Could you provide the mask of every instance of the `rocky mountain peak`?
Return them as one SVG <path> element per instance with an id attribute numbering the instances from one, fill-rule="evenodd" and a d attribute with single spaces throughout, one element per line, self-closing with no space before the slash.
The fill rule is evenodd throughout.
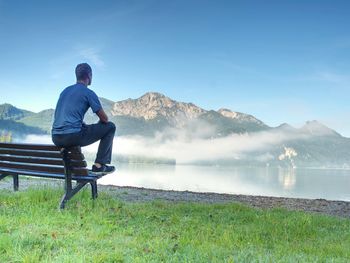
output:
<path id="1" fill-rule="evenodd" d="M 129 99 L 117 102 L 114 103 L 111 113 L 113 116 L 117 116 L 126 115 L 137 118 L 143 118 L 146 120 L 150 120 L 154 119 L 158 117 L 165 118 L 169 122 L 180 126 L 184 124 L 186 120 L 191 119 L 197 118 L 201 114 L 207 111 L 191 103 L 178 102 L 171 99 L 160 93 L 156 92 L 149 92 L 137 99 Z"/>
<path id="2" fill-rule="evenodd" d="M 264 123 L 253 116 L 251 115 L 239 112 L 235 112 L 225 108 L 222 108 L 218 110 L 218 114 L 219 113 L 223 116 L 228 118 L 233 119 L 239 122 L 244 123 L 249 122 L 254 123 L 258 125 L 263 127 L 267 127 Z"/>
<path id="3" fill-rule="evenodd" d="M 219 113 L 224 116 L 229 118 L 234 119 L 238 117 L 238 113 L 225 108 L 222 108 L 218 110 Z"/>
<path id="4" fill-rule="evenodd" d="M 287 123 L 283 123 L 275 128 L 279 129 L 290 130 L 295 130 L 295 128 L 289 124 Z"/>
<path id="5" fill-rule="evenodd" d="M 146 93 L 140 97 L 140 99 L 151 100 L 159 99 L 163 98 L 167 98 L 166 97 L 165 95 L 158 92 L 148 92 Z"/>
<path id="6" fill-rule="evenodd" d="M 308 133 L 314 135 L 324 136 L 331 135 L 340 136 L 340 134 L 321 123 L 315 120 L 311 121 L 307 121 L 304 126 L 300 129 L 303 132 Z"/>
<path id="7" fill-rule="evenodd" d="M 159 110 L 163 107 L 166 108 L 170 108 L 175 106 L 176 102 L 172 100 L 164 95 L 160 93 L 154 92 L 149 92 L 145 94 L 138 99 L 140 105 L 141 105 L 151 110 Z"/>

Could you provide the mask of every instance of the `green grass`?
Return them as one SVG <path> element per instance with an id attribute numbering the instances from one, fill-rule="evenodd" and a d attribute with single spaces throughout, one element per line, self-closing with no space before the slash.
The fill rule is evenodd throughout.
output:
<path id="1" fill-rule="evenodd" d="M 56 188 L 34 189 L 22 192 L 1 191 L 0 196 L 0 262 L 350 262 L 350 220 L 283 210 L 257 210 L 238 204 L 217 204 L 173 203 L 158 201 L 146 203 L 124 203 L 103 192 L 96 201 L 90 200 L 90 192 L 85 190 L 68 203 L 67 209 L 61 212 L 57 208 L 62 191 Z"/>

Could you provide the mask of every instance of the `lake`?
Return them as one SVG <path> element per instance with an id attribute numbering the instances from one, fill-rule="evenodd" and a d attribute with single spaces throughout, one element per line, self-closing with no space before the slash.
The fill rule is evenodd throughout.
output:
<path id="1" fill-rule="evenodd" d="M 141 187 L 157 189 L 202 192 L 210 192 L 236 194 L 272 196 L 280 197 L 317 198 L 321 198 L 331 200 L 339 200 L 350 201 L 350 170 L 336 169 L 288 169 L 268 167 L 264 168 L 258 167 L 226 167 L 198 166 L 178 165 L 174 166 L 168 165 L 151 165 L 123 164 L 117 167 L 117 171 L 113 174 L 108 175 L 99 180 L 100 184 Z"/>

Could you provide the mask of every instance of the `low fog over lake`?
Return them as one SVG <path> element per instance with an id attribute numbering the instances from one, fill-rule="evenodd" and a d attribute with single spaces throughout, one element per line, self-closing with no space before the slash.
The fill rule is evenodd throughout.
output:
<path id="1" fill-rule="evenodd" d="M 147 140 L 141 137 L 119 137 L 114 140 L 114 161 L 117 155 L 145 155 L 151 157 L 176 158 L 176 165 L 131 163 L 117 162 L 117 170 L 114 174 L 108 175 L 98 181 L 101 184 L 142 187 L 169 190 L 186 190 L 190 191 L 256 195 L 310 198 L 321 198 L 335 200 L 350 200 L 350 169 L 294 168 L 290 166 L 285 167 L 263 166 L 258 167 L 252 166 L 248 167 L 244 166 L 196 165 L 189 164 L 188 160 L 208 160 L 213 157 L 235 154 L 242 156 L 247 149 L 262 149 L 273 140 L 267 132 L 248 137 L 243 136 L 211 140 L 197 140 L 193 142 L 186 142 L 182 140 L 174 140 L 163 143 L 161 139 L 155 138 Z M 22 141 L 34 143 L 52 143 L 50 136 L 42 136 L 32 135 L 27 137 Z M 97 143 L 81 149 L 87 157 L 90 166 L 97 149 Z M 280 134 L 278 140 L 288 140 Z"/>

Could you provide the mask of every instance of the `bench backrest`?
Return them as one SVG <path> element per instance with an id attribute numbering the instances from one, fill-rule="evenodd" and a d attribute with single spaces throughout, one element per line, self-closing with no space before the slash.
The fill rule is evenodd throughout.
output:
<path id="1" fill-rule="evenodd" d="M 67 149 L 65 153 L 62 148 L 60 148 L 54 145 L 32 144 L 0 143 L 0 168 L 14 169 L 55 174 L 65 174 L 66 169 L 71 175 L 82 176 L 88 175 L 87 163 L 86 162 L 84 156 L 81 152 L 80 147 L 74 147 Z M 69 158 L 64 158 L 65 154 Z"/>

